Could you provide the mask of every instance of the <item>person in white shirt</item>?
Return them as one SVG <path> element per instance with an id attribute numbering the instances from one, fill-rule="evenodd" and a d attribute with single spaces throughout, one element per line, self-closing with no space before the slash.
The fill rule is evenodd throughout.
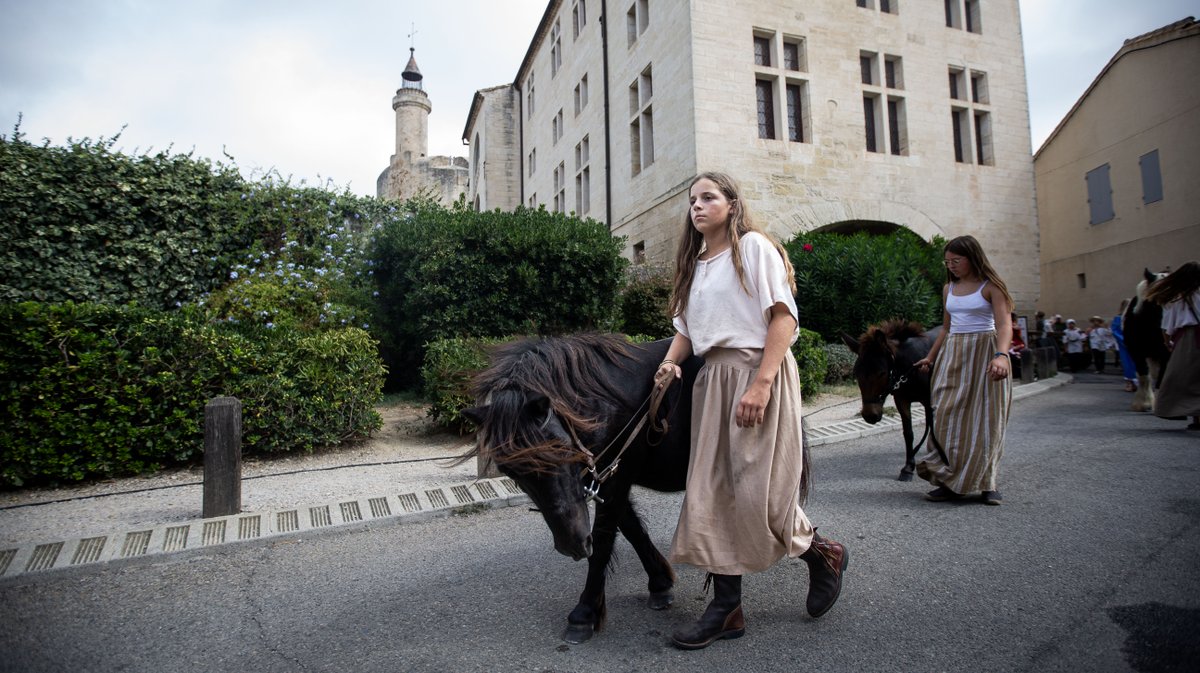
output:
<path id="1" fill-rule="evenodd" d="M 1077 322 L 1073 319 L 1067 319 L 1066 328 L 1062 336 L 1066 355 L 1071 371 L 1076 372 L 1086 369 L 1087 355 L 1084 351 L 1084 344 L 1087 336 L 1077 328 Z"/>
<path id="2" fill-rule="evenodd" d="M 1163 305 L 1162 331 L 1171 353 L 1154 400 L 1154 412 L 1156 416 L 1176 420 L 1185 420 L 1189 415 L 1193 421 L 1186 427 L 1192 430 L 1200 430 L 1200 262 L 1190 261 L 1152 285 L 1146 294 L 1146 299 Z"/>
<path id="3" fill-rule="evenodd" d="M 678 249 L 670 309 L 677 332 L 654 378 L 661 388 L 681 378 L 679 363 L 693 353 L 706 359 L 692 389 L 691 450 L 685 495 L 669 559 L 706 570 L 714 588 L 714 598 L 697 622 L 672 634 L 672 644 L 682 649 L 701 649 L 719 639 L 736 638 L 745 633 L 741 591 L 742 575 L 765 570 L 786 555 L 806 561 L 811 579 L 805 607 L 811 616 L 819 617 L 831 608 L 839 596 L 849 555 L 842 544 L 818 535 L 800 505 L 807 487 L 807 458 L 801 431 L 801 394 L 797 365 L 789 347 L 798 336 L 794 273 L 785 250 L 752 221 L 735 181 L 725 173 L 701 173 L 689 187 L 689 205 Z"/>
<path id="4" fill-rule="evenodd" d="M 1108 351 L 1115 347 L 1115 340 L 1110 329 L 1106 327 L 1103 319 L 1099 316 L 1092 316 L 1089 320 L 1090 326 L 1086 333 L 1094 367 L 1097 373 L 1104 373 Z"/>

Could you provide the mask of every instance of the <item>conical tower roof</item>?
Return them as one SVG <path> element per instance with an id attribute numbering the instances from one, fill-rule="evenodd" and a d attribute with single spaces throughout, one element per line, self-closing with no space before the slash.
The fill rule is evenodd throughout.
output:
<path id="1" fill-rule="evenodd" d="M 410 47 L 410 58 L 402 74 L 402 78 L 407 82 L 420 82 L 423 78 L 415 60 L 414 48 Z"/>

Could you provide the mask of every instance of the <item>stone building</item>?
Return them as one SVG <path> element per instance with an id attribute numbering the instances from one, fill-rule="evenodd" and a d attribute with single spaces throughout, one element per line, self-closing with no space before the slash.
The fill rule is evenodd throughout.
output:
<path id="1" fill-rule="evenodd" d="M 428 156 L 428 117 L 432 110 L 430 99 L 423 89 L 423 77 L 415 60 L 414 50 L 410 47 L 410 58 L 402 75 L 403 85 L 397 90 L 392 102 L 396 120 L 396 147 L 389 164 L 377 178 L 377 197 L 403 199 L 420 195 L 435 198 L 447 206 L 467 192 L 469 180 L 469 162 L 462 157 Z"/>
<path id="2" fill-rule="evenodd" d="M 1038 236 L 1025 71 L 1017 0 L 823 0 L 814 3 L 791 0 L 550 0 L 506 97 L 489 88 L 477 96 L 463 135 L 486 168 L 503 156 L 518 169 L 472 182 L 469 197 L 490 208 L 540 205 L 606 222 L 614 235 L 626 237 L 629 258 L 671 261 L 685 216 L 688 182 L 699 170 L 724 170 L 738 178 L 758 219 L 783 240 L 800 231 L 908 228 L 925 238 L 975 234 L 1012 290 L 1019 310 L 1032 310 L 1038 295 Z"/>
<path id="3" fill-rule="evenodd" d="M 1200 91 L 1200 25 L 1192 17 L 1125 41 L 1034 156 L 1041 237 L 1042 308 L 1083 322 L 1093 314 L 1109 319 L 1117 313 L 1121 299 L 1130 297 L 1145 268 L 1157 271 L 1200 258 Z"/>

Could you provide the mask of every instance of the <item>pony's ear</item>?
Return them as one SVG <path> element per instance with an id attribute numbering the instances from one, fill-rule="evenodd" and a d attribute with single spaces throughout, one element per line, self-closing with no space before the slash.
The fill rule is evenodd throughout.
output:
<path id="1" fill-rule="evenodd" d="M 470 407 L 462 410 L 461 414 L 477 426 L 481 426 L 486 415 L 489 404 L 480 406 Z"/>
<path id="2" fill-rule="evenodd" d="M 842 332 L 840 336 L 843 342 L 853 353 L 857 354 L 859 351 L 859 344 L 857 339 L 846 333 Z"/>
<path id="3" fill-rule="evenodd" d="M 1144 268 L 1144 277 L 1147 282 L 1150 283 L 1154 282 L 1157 278 L 1157 276 L 1147 268 Z"/>
<path id="4" fill-rule="evenodd" d="M 522 411 L 531 418 L 540 419 L 546 417 L 549 412 L 550 406 L 550 401 L 546 396 L 539 393 L 532 393 L 527 397 Z"/>

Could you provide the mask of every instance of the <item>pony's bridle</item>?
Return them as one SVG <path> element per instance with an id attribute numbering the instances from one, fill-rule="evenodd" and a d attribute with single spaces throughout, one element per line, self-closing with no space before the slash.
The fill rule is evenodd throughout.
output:
<path id="1" fill-rule="evenodd" d="M 569 424 L 565 424 L 574 444 L 574 448 L 586 457 L 587 465 L 582 476 L 590 479 L 590 483 L 583 483 L 585 502 L 589 503 L 594 500 L 602 504 L 605 502 L 598 494 L 602 485 L 617 472 L 622 457 L 645 426 L 650 417 L 647 408 L 654 396 L 653 391 L 642 403 L 625 425 L 609 443 L 596 454 L 588 449 L 578 437 L 573 427 Z M 621 436 L 636 420 L 636 424 L 611 462 L 602 468 L 597 469 L 597 463 L 614 447 Z"/>

